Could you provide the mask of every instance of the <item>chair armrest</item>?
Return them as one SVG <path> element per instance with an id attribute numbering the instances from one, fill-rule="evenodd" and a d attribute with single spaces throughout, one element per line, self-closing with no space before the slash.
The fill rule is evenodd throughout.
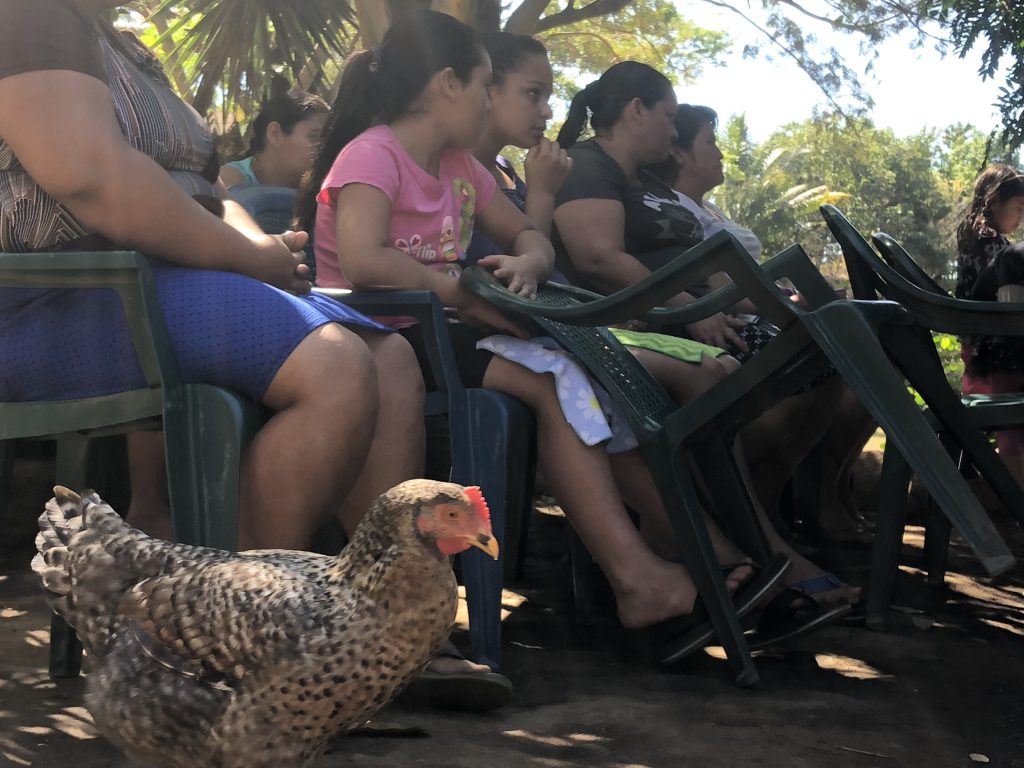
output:
<path id="1" fill-rule="evenodd" d="M 465 270 L 460 279 L 467 289 L 503 310 L 520 316 L 541 317 L 569 324 L 588 326 L 610 325 L 641 317 L 649 310 L 681 292 L 688 286 L 718 271 L 719 260 L 743 248 L 730 233 L 722 231 L 700 244 L 681 253 L 642 281 L 607 296 L 592 293 L 576 288 L 564 289 L 556 284 L 538 291 L 538 300 L 525 299 L 509 292 L 485 270 L 475 266 Z M 560 301 L 558 297 L 575 299 L 575 301 Z"/>
<path id="2" fill-rule="evenodd" d="M 133 251 L 68 251 L 52 253 L 0 253 L 0 287 L 66 289 L 109 288 L 119 294 L 141 370 L 149 388 L 163 386 L 167 400 L 174 400 L 180 381 L 148 262 L 141 253 Z"/>
<path id="3" fill-rule="evenodd" d="M 0 287 L 65 288 L 115 287 L 137 281 L 140 269 L 148 269 L 144 258 L 140 253 L 132 251 L 109 251 L 75 252 L 70 251 L 53 253 L 0 253 Z"/>
<path id="4" fill-rule="evenodd" d="M 741 298 L 749 298 L 756 306 L 760 315 L 783 328 L 791 322 L 796 310 L 793 304 L 775 283 L 781 278 L 789 278 L 814 308 L 836 299 L 835 293 L 813 264 L 799 245 L 793 245 L 762 264 L 756 263 L 746 250 L 741 248 L 721 251 L 712 271 L 725 272 L 733 282 L 696 301 L 682 306 L 655 309 L 645 314 L 644 319 L 655 324 L 676 325 L 690 323 L 729 307 Z"/>

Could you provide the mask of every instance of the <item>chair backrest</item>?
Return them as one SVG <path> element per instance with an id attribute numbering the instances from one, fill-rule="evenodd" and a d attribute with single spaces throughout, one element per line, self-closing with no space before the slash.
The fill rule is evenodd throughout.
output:
<path id="1" fill-rule="evenodd" d="M 297 190 L 289 187 L 254 184 L 236 186 L 229 189 L 229 195 L 250 214 L 264 232 L 277 234 L 293 228 L 294 210 Z M 312 232 L 309 232 L 310 239 L 305 248 L 306 260 L 315 281 L 316 266 L 312 243 Z"/>
<path id="2" fill-rule="evenodd" d="M 872 241 L 878 251 L 890 266 L 909 281 L 923 289 L 942 296 L 950 296 L 949 292 L 940 285 L 922 268 L 905 248 L 891 236 L 883 232 L 876 232 L 872 237 Z"/>
<path id="3" fill-rule="evenodd" d="M 279 233 L 291 227 L 297 191 L 289 187 L 252 184 L 235 186 L 229 189 L 229 196 L 241 205 L 256 221 L 264 231 Z"/>
<path id="4" fill-rule="evenodd" d="M 932 330 L 961 335 L 991 335 L 997 333 L 1008 335 L 1024 335 L 1024 317 L 1020 304 L 956 299 L 943 292 L 939 293 L 922 288 L 892 267 L 877 254 L 843 214 L 832 206 L 822 206 L 822 213 L 835 233 L 840 231 L 845 254 L 849 247 L 849 258 L 863 268 L 861 273 L 867 273 L 875 288 L 884 298 L 899 303 L 909 310 L 921 327 Z M 995 325 L 1002 325 L 998 331 Z"/>
<path id="5" fill-rule="evenodd" d="M 0 403 L 0 440 L 22 437 L 52 437 L 138 423 L 144 424 L 162 416 L 165 401 L 176 402 L 183 400 L 182 388 L 148 264 L 140 254 L 133 252 L 63 252 L 58 253 L 0 254 L 0 287 L 111 288 L 119 294 L 146 386 L 135 390 L 97 397 L 55 402 Z"/>
<path id="6" fill-rule="evenodd" d="M 881 292 L 879 279 L 870 265 L 871 258 L 874 254 L 868 241 L 839 209 L 830 204 L 821 205 L 819 209 L 833 236 L 841 247 L 853 293 L 855 299 L 868 300 L 876 300 Z"/>

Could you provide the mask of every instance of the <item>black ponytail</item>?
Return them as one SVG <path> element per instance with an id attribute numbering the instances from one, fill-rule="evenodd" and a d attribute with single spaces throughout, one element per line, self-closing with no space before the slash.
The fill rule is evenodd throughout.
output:
<path id="1" fill-rule="evenodd" d="M 572 98 L 567 116 L 557 136 L 557 142 L 564 149 L 568 149 L 577 142 L 587 123 L 589 103 L 591 93 L 587 91 L 595 84 L 592 84 L 579 92 Z"/>
<path id="2" fill-rule="evenodd" d="M 648 65 L 633 61 L 625 61 L 612 66 L 598 79 L 576 94 L 572 100 L 567 118 L 558 135 L 558 143 L 564 148 L 570 148 L 578 139 L 586 126 L 588 109 L 591 128 L 596 132 L 609 129 L 619 120 L 625 107 L 635 98 L 639 98 L 646 108 L 650 108 L 672 93 L 672 85 L 668 78 Z"/>
<path id="3" fill-rule="evenodd" d="M 346 60 L 338 90 L 313 167 L 303 182 L 298 199 L 296 215 L 299 228 L 312 232 L 319 190 L 337 156 L 347 144 L 372 125 L 391 122 L 406 113 L 437 72 L 451 68 L 460 81 L 468 84 L 474 68 L 482 62 L 482 46 L 479 38 L 473 30 L 447 14 L 431 11 L 415 11 L 404 16 L 388 29 L 379 47 L 355 53 Z"/>

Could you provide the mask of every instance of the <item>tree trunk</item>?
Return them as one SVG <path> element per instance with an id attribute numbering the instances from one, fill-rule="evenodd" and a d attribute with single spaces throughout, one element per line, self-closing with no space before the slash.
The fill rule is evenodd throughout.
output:
<path id="1" fill-rule="evenodd" d="M 431 9 L 440 12 L 445 13 L 469 25 L 473 25 L 475 21 L 476 11 L 476 0 L 431 0 Z"/>
<path id="2" fill-rule="evenodd" d="M 360 36 L 364 48 L 369 48 L 378 45 L 392 21 L 391 4 L 382 0 L 354 0 L 354 5 L 358 15 Z"/>

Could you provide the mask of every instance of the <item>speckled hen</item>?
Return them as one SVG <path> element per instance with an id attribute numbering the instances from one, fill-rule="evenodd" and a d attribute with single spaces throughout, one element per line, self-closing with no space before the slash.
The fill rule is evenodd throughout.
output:
<path id="1" fill-rule="evenodd" d="M 331 737 L 364 723 L 425 666 L 449 632 L 457 607 L 456 583 L 447 557 L 474 545 L 497 557 L 486 505 L 479 489 L 415 479 L 395 487 L 377 499 L 342 553 L 336 557 L 282 550 L 235 553 L 163 542 L 131 528 L 93 492 L 80 496 L 59 486 L 41 517 L 33 565 L 53 606 L 77 631 L 91 658 L 86 704 L 103 734 L 137 763 L 152 768 L 273 768 L 315 766 Z"/>

